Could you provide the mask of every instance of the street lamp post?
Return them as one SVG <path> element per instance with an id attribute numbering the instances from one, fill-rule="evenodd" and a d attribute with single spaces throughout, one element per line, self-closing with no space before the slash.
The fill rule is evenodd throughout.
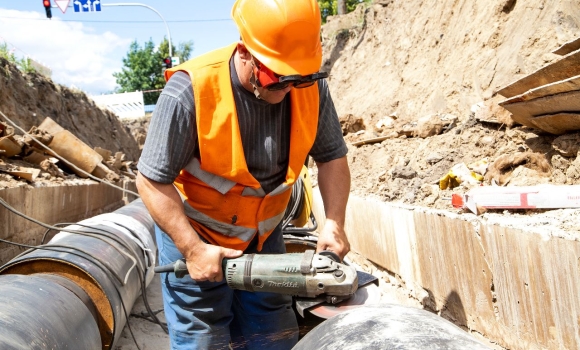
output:
<path id="1" fill-rule="evenodd" d="M 157 10 L 152 7 L 145 4 L 137 3 L 112 3 L 110 4 L 101 4 L 101 6 L 140 6 L 145 7 L 155 12 L 163 21 L 167 30 L 169 47 L 169 56 L 171 57 L 173 56 L 172 51 L 171 37 L 169 29 L 167 23 L 163 17 Z"/>

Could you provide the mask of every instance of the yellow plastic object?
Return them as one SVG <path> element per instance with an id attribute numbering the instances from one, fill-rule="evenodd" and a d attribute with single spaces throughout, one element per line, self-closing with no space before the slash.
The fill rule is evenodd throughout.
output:
<path id="1" fill-rule="evenodd" d="M 310 175 L 306 166 L 303 166 L 302 170 L 299 176 L 302 180 L 303 186 L 303 195 L 302 200 L 303 204 L 301 207 L 301 212 L 295 214 L 296 219 L 292 220 L 291 223 L 296 227 L 304 227 L 309 221 L 313 203 L 312 186 Z"/>
<path id="2" fill-rule="evenodd" d="M 322 50 L 320 37 L 321 23 L 320 9 L 316 0 L 237 0 L 233 6 L 231 15 L 238 28 L 242 40 L 251 54 L 272 71 L 281 75 L 309 75 L 319 71 L 322 60 Z"/>
<path id="3" fill-rule="evenodd" d="M 453 170 L 450 170 L 444 177 L 439 180 L 439 188 L 442 190 L 449 189 L 447 188 L 452 189 L 460 185 L 462 181 L 461 177 L 455 174 L 454 174 Z M 472 178 L 479 182 L 483 181 L 483 176 L 474 172 L 475 171 L 471 171 L 470 174 Z"/>

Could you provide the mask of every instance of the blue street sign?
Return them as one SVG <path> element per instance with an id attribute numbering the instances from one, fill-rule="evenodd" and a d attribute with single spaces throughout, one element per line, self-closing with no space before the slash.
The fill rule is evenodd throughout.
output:
<path id="1" fill-rule="evenodd" d="M 101 1 L 99 0 L 74 0 L 73 3 L 74 12 L 90 12 L 101 11 Z"/>

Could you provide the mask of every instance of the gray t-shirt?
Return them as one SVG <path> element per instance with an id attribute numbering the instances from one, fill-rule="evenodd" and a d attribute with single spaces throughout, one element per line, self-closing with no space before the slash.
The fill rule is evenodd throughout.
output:
<path id="1" fill-rule="evenodd" d="M 147 178 L 162 183 L 172 183 L 193 156 L 199 156 L 194 99 L 191 79 L 186 72 L 175 72 L 160 95 L 150 123 L 146 140 L 138 165 L 138 170 Z M 249 171 L 260 183 L 267 194 L 284 181 L 287 169 L 290 143 L 290 97 L 289 93 L 281 103 L 271 104 L 258 99 L 241 85 L 231 58 L 230 66 L 232 85 L 244 151 Z M 314 144 L 309 153 L 316 162 L 327 162 L 347 155 L 347 149 L 332 99 L 326 81 L 321 79 L 318 84 L 320 99 L 318 129 Z"/>

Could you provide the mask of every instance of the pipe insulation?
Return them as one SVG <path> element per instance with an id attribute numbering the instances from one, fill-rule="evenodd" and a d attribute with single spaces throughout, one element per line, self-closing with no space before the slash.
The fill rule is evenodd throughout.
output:
<path id="1" fill-rule="evenodd" d="M 0 267 L 0 310 L 0 348 L 19 349 L 113 349 L 126 324 L 128 315 L 141 292 L 153 279 L 157 251 L 154 239 L 154 223 L 142 201 L 139 199 L 111 213 L 99 215 L 62 228 L 42 249 L 29 249 Z M 82 346 L 74 339 L 80 335 L 89 343 Z M 98 335 L 98 343 L 94 341 L 93 332 Z M 5 321 L 16 319 L 20 322 Z M 75 345 L 67 347 L 68 342 Z"/>

